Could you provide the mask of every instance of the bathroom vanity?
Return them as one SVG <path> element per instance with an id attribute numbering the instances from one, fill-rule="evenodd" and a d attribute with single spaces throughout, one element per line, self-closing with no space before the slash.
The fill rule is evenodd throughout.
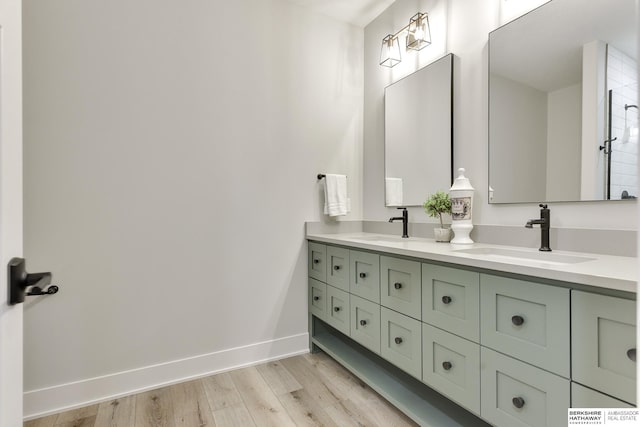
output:
<path id="1" fill-rule="evenodd" d="M 310 345 L 313 352 L 320 348 L 421 425 L 482 425 L 486 423 L 498 426 L 565 425 L 568 407 L 630 407 L 635 405 L 636 344 L 635 340 L 636 258 L 560 252 L 541 253 L 536 250 L 476 244 L 457 247 L 428 240 L 364 233 L 343 234 L 307 234 L 308 248 Z"/>

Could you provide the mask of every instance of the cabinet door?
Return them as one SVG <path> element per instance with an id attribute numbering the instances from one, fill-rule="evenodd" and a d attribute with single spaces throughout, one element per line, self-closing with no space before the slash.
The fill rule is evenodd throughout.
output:
<path id="1" fill-rule="evenodd" d="M 572 291 L 572 356 L 573 380 L 630 403 L 636 404 L 636 301 L 600 295 L 579 291 Z"/>
<path id="2" fill-rule="evenodd" d="M 325 315 L 327 306 L 326 295 L 326 284 L 311 278 L 309 278 L 309 311 L 314 315 L 320 319 L 325 321 Z"/>
<path id="3" fill-rule="evenodd" d="M 380 353 L 380 306 L 377 304 L 354 295 L 350 295 L 350 299 L 351 311 L 350 315 L 351 327 L 351 338 L 372 351 L 378 354 Z"/>
<path id="4" fill-rule="evenodd" d="M 332 246 L 327 246 L 327 263 L 326 282 L 330 285 L 348 292 L 349 290 L 349 250 L 344 248 L 340 248 Z"/>
<path id="5" fill-rule="evenodd" d="M 349 295 L 348 293 L 328 285 L 327 286 L 327 311 L 325 317 L 327 323 L 346 335 L 350 335 L 350 306 Z"/>
<path id="6" fill-rule="evenodd" d="M 380 256 L 380 265 L 381 276 L 380 280 L 381 296 L 380 304 L 401 313 L 419 320 L 421 319 L 421 270 L 420 263 L 391 257 Z"/>
<path id="7" fill-rule="evenodd" d="M 569 378 L 570 352 L 570 337 L 569 328 L 570 314 L 568 289 L 531 282 L 489 275 L 481 273 L 481 344 L 565 377 Z"/>
<path id="8" fill-rule="evenodd" d="M 422 341 L 421 322 L 409 317 L 383 307 L 381 307 L 381 355 L 390 362 L 418 379 L 422 378 Z"/>
<path id="9" fill-rule="evenodd" d="M 567 410 L 570 404 L 570 388 L 569 381 L 560 377 L 486 348 L 481 347 L 481 389 L 482 395 L 481 416 L 498 427 L 563 426 L 567 424 Z"/>
<path id="10" fill-rule="evenodd" d="M 380 303 L 380 269 L 379 265 L 380 259 L 379 255 L 366 252 L 355 251 L 351 250 L 349 255 L 350 261 L 350 291 L 351 293 L 376 303 Z"/>
<path id="11" fill-rule="evenodd" d="M 573 382 L 571 384 L 571 392 L 572 408 L 632 408 L 633 406 L 625 402 L 621 401 L 599 392 L 585 387 L 577 383 Z"/>
<path id="12" fill-rule="evenodd" d="M 452 268 L 433 265 L 422 263 L 422 321 L 431 324 L 475 342 L 479 342 L 480 335 L 479 328 L 479 314 L 480 310 L 479 293 L 479 273 Z"/>
<path id="13" fill-rule="evenodd" d="M 478 415 L 480 414 L 480 346 L 477 344 L 423 323 L 423 382 L 447 397 Z"/>
<path id="14" fill-rule="evenodd" d="M 317 280 L 325 282 L 326 280 L 326 245 L 321 244 L 313 242 L 308 242 L 308 275 L 313 278 Z"/>

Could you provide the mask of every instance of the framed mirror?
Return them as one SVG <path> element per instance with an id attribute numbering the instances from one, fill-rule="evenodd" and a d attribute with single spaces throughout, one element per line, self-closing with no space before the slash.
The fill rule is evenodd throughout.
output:
<path id="1" fill-rule="evenodd" d="M 453 135 L 453 56 L 449 54 L 385 88 L 384 106 L 385 120 L 385 206 L 420 206 L 430 194 L 440 191 L 448 191 L 452 183 Z"/>
<path id="2" fill-rule="evenodd" d="M 538 8 L 490 33 L 489 40 L 489 197 L 490 203 L 553 202 L 635 199 L 639 193 L 637 186 L 638 96 L 636 35 L 637 30 L 635 0 L 586 1 L 582 0 L 551 0 Z"/>

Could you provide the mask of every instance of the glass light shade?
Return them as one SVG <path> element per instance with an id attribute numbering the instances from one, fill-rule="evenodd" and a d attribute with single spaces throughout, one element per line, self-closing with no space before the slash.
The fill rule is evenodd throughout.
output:
<path id="1" fill-rule="evenodd" d="M 391 67 L 396 65 L 401 62 L 400 48 L 398 38 L 390 34 L 383 39 L 382 44 L 380 59 L 380 65 Z"/>
<path id="2" fill-rule="evenodd" d="M 409 23 L 406 40 L 406 48 L 412 50 L 420 50 L 431 44 L 430 28 L 427 13 L 418 13 L 411 17 Z"/>

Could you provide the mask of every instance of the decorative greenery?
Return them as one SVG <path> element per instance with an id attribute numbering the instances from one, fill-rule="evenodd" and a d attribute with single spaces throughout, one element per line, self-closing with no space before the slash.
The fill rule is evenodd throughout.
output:
<path id="1" fill-rule="evenodd" d="M 430 196 L 428 198 L 423 205 L 424 210 L 429 216 L 434 218 L 439 217 L 441 228 L 444 228 L 442 216 L 443 213 L 451 213 L 451 201 L 448 194 L 442 191 L 438 191 Z"/>

